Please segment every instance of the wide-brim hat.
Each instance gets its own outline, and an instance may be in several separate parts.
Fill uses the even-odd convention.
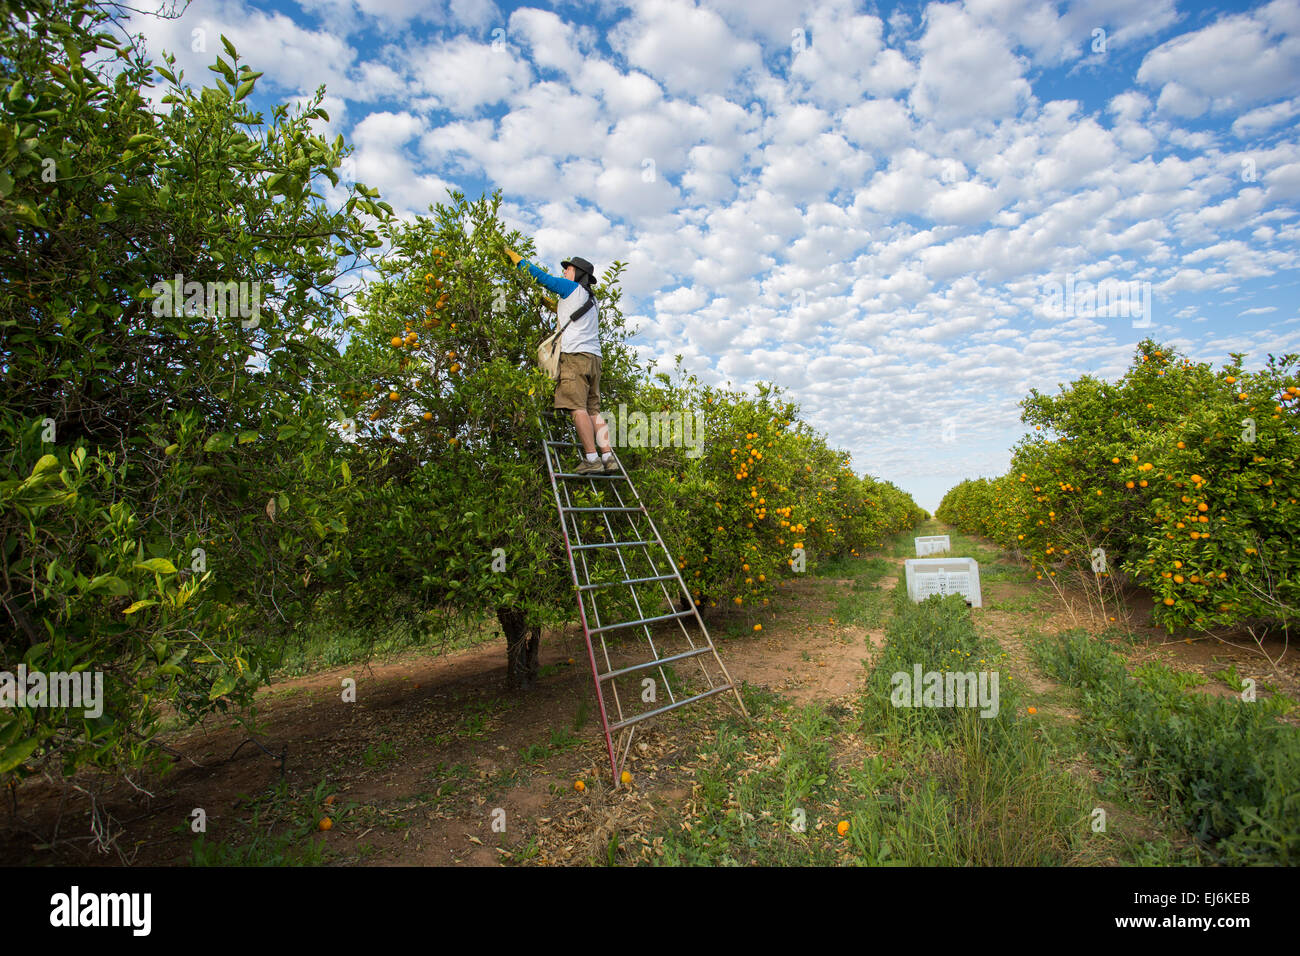
[[[587,260],[581,257],[574,257],[561,261],[561,267],[566,268],[572,264],[577,270],[585,273],[594,279],[594,266]]]

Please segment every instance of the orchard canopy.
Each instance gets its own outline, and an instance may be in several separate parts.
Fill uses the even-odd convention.
[[[88,4],[27,0],[5,5],[0,60],[8,95],[0,101],[0,368],[0,510],[4,579],[0,642],[5,670],[104,673],[103,713],[25,707],[0,709],[0,774],[142,765],[155,756],[159,719],[247,707],[289,647],[319,627],[394,628],[419,641],[485,622],[506,636],[512,681],[524,687],[537,678],[535,647],[542,628],[565,624],[576,612],[543,463],[537,417],[550,403],[552,385],[532,357],[549,324],[537,287],[505,266],[503,243],[531,256],[531,241],[503,227],[496,195],[471,201],[459,194],[412,221],[398,221],[375,190],[356,182],[333,207],[320,197],[350,149],[313,134],[324,89],[303,109],[253,113],[242,104],[260,77],[226,40],[203,88],[104,33],[104,14]],[[705,611],[762,606],[802,552],[809,561],[859,552],[926,516],[893,484],[858,474],[774,387],[734,390],[704,386],[681,367],[671,376],[637,365],[620,310],[619,262],[599,274],[603,348],[602,395],[606,408],[690,414],[702,427],[698,444],[625,450],[624,460]],[[142,94],[165,83],[160,112]]]
[[[1240,353],[1221,369],[1188,360],[1170,347],[1145,339],[1123,379],[1113,384],[1084,376],[1053,397],[1034,392],[1023,402],[1024,420],[1036,430],[1016,447],[1008,474],[964,482],[947,492],[936,514],[940,519],[1025,554],[1037,566],[1039,579],[1069,569],[1123,578],[1150,590],[1155,599],[1154,621],[1162,626],[1211,632],[1242,628],[1257,635],[1288,632],[1300,607],[1300,560],[1293,547],[1300,516],[1300,430],[1300,387],[1294,385],[1300,355],[1270,356],[1263,370],[1243,372]]]

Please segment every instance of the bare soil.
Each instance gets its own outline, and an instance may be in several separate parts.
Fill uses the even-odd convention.
[[[623,862],[655,856],[653,832],[666,816],[689,808],[696,764],[727,706],[721,696],[658,719],[633,739],[630,787],[613,788],[580,629],[546,634],[541,648],[542,681],[528,694],[507,693],[504,646],[494,642],[433,658],[419,652],[285,680],[259,692],[254,737],[286,766],[249,742],[248,727],[212,721],[167,741],[180,756],[163,777],[110,784],[83,775],[78,793],[32,778],[6,797],[0,816],[0,862],[10,864],[186,865],[192,861],[191,811],[204,810],[210,842],[248,840],[254,814],[278,785],[285,787],[276,813],[258,818],[268,834],[296,818],[305,840],[323,841],[329,864],[414,865]],[[884,633],[834,620],[834,607],[848,581],[799,577],[782,585],[771,609],[745,618],[745,636],[720,637],[736,611],[709,621],[720,655],[735,680],[785,695],[796,703],[833,702],[860,693],[872,655],[884,642]],[[1079,623],[1054,589],[1031,583],[989,581],[974,622],[1006,650],[1010,671],[1034,693],[1049,696],[1054,687],[1034,667],[1028,644],[1031,631],[1058,632]],[[1159,629],[1146,628],[1135,652],[1209,677],[1206,693],[1233,693],[1211,674],[1231,664],[1295,697],[1300,689],[1296,653],[1287,653],[1277,674],[1263,665],[1262,655],[1209,640],[1172,640]],[[117,852],[99,851],[89,836],[96,818],[116,839]],[[357,702],[342,702],[341,681],[357,680]],[[327,814],[333,826],[327,833],[311,829]],[[898,577],[890,575],[876,586],[892,590]]]

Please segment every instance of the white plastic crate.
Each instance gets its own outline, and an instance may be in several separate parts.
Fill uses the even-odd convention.
[[[956,593],[963,595],[969,605],[977,608],[982,606],[978,564],[973,558],[926,558],[908,559],[905,563],[905,575],[909,597],[915,602],[923,601],[932,594],[947,595]]]
[[[914,538],[916,553],[918,558],[937,553],[951,550],[950,539],[948,535],[934,535]]]

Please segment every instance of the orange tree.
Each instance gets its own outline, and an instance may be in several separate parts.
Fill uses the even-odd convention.
[[[688,374],[676,386],[663,374],[645,393],[649,406],[663,410],[678,409],[700,416],[703,435],[700,455],[691,458],[678,449],[658,449],[636,457],[638,486],[644,485],[658,513],[673,516],[660,524],[695,600],[710,607],[750,608],[769,604],[777,581],[801,569],[814,566],[818,557],[857,553],[878,543],[886,535],[916,524],[923,512],[896,487],[853,475],[847,456],[828,447],[824,439],[797,419],[798,407],[782,398],[780,389],[760,382],[755,395],[703,386]]]
[[[1066,565],[1089,570],[1094,549],[1104,548],[1107,564],[1153,590],[1158,601],[1154,619],[1167,627],[1286,627],[1299,603],[1289,530],[1300,515],[1295,464],[1300,447],[1296,418],[1300,390],[1295,381],[1297,356],[1269,357],[1264,369],[1245,373],[1239,353],[1220,371],[1188,360],[1148,339],[1140,344],[1133,367],[1114,385],[1085,376],[1055,397],[1034,392],[1024,401],[1025,419],[1037,433],[1017,446],[1009,474],[997,479],[962,483],[947,494],[938,514],[942,519],[1025,551],[1048,576]]]
[[[26,706],[0,708],[0,774],[138,764],[151,755],[157,717],[166,708],[192,719],[248,698],[267,673],[277,636],[341,530],[332,499],[337,470],[322,452],[330,438],[311,382],[332,352],[308,329],[326,327],[339,311],[327,289],[342,269],[342,258],[379,243],[360,215],[387,215],[359,185],[339,211],[325,210],[309,191],[313,178],[336,178],[344,148],[311,135],[319,100],[294,116],[278,106],[268,123],[243,105],[257,78],[226,42],[213,85],[197,91],[102,30],[108,15],[99,4],[23,0],[0,7],[0,69],[8,95],[0,100],[0,402],[0,524],[4,578],[0,604],[0,670],[103,674],[103,713],[90,718],[80,709]],[[158,75],[167,82],[167,113],[154,113],[144,95]]]
[[[509,681],[524,688],[536,680],[541,627],[568,622],[574,609],[536,418],[551,401],[554,385],[535,365],[535,346],[553,324],[553,315],[542,308],[540,287],[509,269],[499,250],[507,243],[527,256],[532,251],[528,239],[505,231],[498,217],[499,195],[470,202],[458,193],[428,216],[384,230],[393,252],[383,260],[379,278],[365,287],[332,392],[339,398],[338,414],[349,445],[354,494],[349,512],[351,581],[348,619],[354,623],[406,617],[411,626],[432,633],[491,609],[506,638]],[[601,277],[602,392],[608,401],[631,393],[638,374],[625,345],[618,279],[622,266],[617,263]]]

